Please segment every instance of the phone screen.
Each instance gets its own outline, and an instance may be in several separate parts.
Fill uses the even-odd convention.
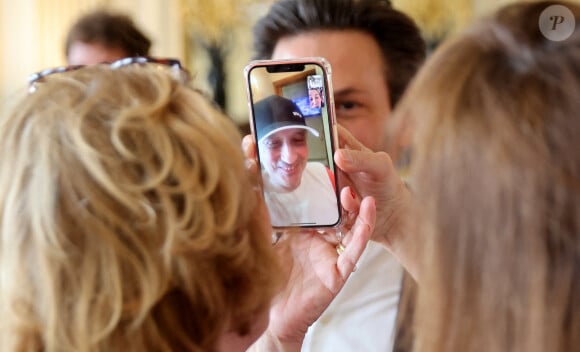
[[[258,159],[260,163],[264,188],[264,198],[269,211],[273,227],[277,228],[300,227],[320,228],[337,226],[341,216],[336,170],[333,159],[333,154],[336,147],[334,110],[328,64],[324,61],[300,62],[293,60],[292,62],[262,61],[252,63],[246,67],[246,76],[251,113],[251,124],[257,147]]]

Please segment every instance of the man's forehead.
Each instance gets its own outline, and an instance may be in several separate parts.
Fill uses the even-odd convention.
[[[301,128],[290,128],[276,132],[265,138],[266,141],[276,139],[278,139],[290,136],[294,136],[298,135],[300,136],[304,136],[307,132],[305,129]]]
[[[322,30],[314,30],[286,36],[279,39],[275,46],[272,59],[287,59],[308,56],[323,56],[329,61],[333,69],[333,83],[335,94],[338,89],[346,89],[350,87],[364,86],[364,81],[370,78],[379,79],[386,86],[384,71],[386,65],[381,47],[371,33],[355,29],[336,30],[332,28]],[[366,53],[363,55],[356,55],[352,53]]]

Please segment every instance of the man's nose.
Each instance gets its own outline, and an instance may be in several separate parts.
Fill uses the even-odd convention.
[[[281,159],[286,163],[291,164],[295,162],[297,158],[297,155],[292,145],[288,143],[284,143],[282,147],[281,154]]]

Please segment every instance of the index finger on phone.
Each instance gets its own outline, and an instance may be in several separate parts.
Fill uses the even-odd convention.
[[[366,147],[359,141],[344,127],[337,123],[337,129],[339,140],[339,148],[358,150],[370,150]]]
[[[348,175],[351,175],[357,173],[366,173],[373,179],[380,179],[389,176],[389,168],[392,163],[391,158],[384,152],[374,152],[367,150],[362,151],[346,149],[340,149],[335,152],[334,159],[336,164],[342,171]]]
[[[367,172],[373,175],[381,175],[383,170],[380,163],[385,162],[390,162],[389,156],[385,153],[375,153],[365,146],[352,135],[347,129],[342,126],[338,125],[339,146],[342,147],[335,152],[334,159],[341,170],[347,174],[357,172]]]

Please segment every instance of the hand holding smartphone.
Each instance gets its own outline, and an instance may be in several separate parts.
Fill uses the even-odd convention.
[[[257,155],[262,175],[264,196],[274,228],[321,228],[336,227],[341,222],[341,210],[338,185],[333,155],[337,147],[336,130],[336,121],[333,102],[330,65],[324,58],[304,58],[289,60],[268,60],[254,61],[247,65],[244,71],[250,112],[250,124],[257,148]]]

